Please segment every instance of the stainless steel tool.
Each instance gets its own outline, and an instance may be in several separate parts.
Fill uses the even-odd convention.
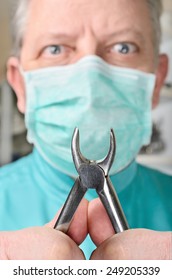
[[[72,142],[72,154],[74,163],[77,171],[79,175],[76,180],[73,187],[70,192],[67,199],[54,227],[56,229],[66,233],[68,230],[71,222],[76,210],[85,194],[89,188],[95,189],[103,204],[111,221],[113,227],[116,233],[118,233],[128,229],[129,227],[121,206],[118,197],[108,175],[110,169],[114,160],[116,149],[116,145],[114,133],[111,128],[110,135],[110,148],[108,153],[104,160],[100,161],[89,160],[85,158],[82,154],[80,150],[79,139],[79,132],[78,128],[76,128],[73,135]]]

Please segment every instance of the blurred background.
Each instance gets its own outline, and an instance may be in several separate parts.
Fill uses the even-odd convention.
[[[0,0],[0,166],[4,165],[21,157],[29,153],[33,148],[26,142],[26,129],[25,129],[23,116],[18,111],[16,105],[16,100],[14,92],[13,92],[6,82],[6,62],[10,52],[11,41],[10,34],[10,7],[13,0]],[[162,18],[162,28],[163,34],[162,38],[161,51],[167,53],[169,56],[170,62],[169,73],[161,93],[160,104],[153,112],[153,127],[152,140],[150,145],[142,148],[137,160],[141,163],[161,170],[172,175],[172,0],[163,0],[164,6],[164,12]]]

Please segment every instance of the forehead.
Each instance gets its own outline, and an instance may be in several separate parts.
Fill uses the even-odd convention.
[[[76,32],[85,27],[90,27],[97,32],[106,32],[111,29],[113,30],[117,28],[129,28],[136,27],[141,30],[146,29],[151,29],[151,22],[148,7],[146,0],[77,0],[30,0],[27,27],[28,31],[30,28],[34,34],[34,31],[39,32],[44,29],[44,31],[52,29],[66,29],[75,30]]]

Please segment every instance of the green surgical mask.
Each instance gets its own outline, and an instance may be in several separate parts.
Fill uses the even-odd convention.
[[[85,157],[95,160],[99,160],[105,157],[109,148],[109,141],[110,129],[113,128],[116,136],[116,156],[110,174],[114,174],[127,167],[136,156],[143,145],[147,145],[150,141],[152,129],[151,111],[152,95],[155,84],[155,75],[131,69],[112,66],[108,64],[100,58],[96,56],[88,56],[83,58],[76,63],[71,65],[46,68],[22,73],[25,79],[26,89],[26,102],[27,100],[25,120],[28,131],[28,141],[34,144],[40,153],[53,167],[70,176],[75,177],[77,173],[74,166],[71,153],[71,140],[75,126],[80,129],[80,139],[81,151]]]

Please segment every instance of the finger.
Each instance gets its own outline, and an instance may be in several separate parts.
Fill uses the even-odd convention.
[[[110,237],[115,233],[109,218],[104,207],[101,202],[100,199],[96,199],[92,201],[91,201],[88,206],[88,231],[93,241],[96,245],[97,246]]]
[[[68,231],[67,234],[69,236],[74,240],[77,245],[81,244],[84,240],[85,239],[88,232],[87,222],[88,216],[88,202],[86,199],[82,199],[81,203],[80,203],[76,212],[74,216]],[[47,224],[46,225],[53,228],[59,215],[61,210],[59,210],[57,214],[53,220]]]
[[[26,260],[40,260],[38,259],[45,260],[76,260],[80,259],[81,260],[85,259],[82,251],[78,247],[75,242],[66,235],[49,227],[42,226],[44,227],[39,227],[29,228],[17,231],[11,232],[5,232],[0,235],[1,246],[0,251],[4,253],[0,255],[0,259],[21,260],[19,259]]]
[[[158,232],[150,230],[142,229],[134,229],[132,230],[128,230],[121,233],[115,235],[111,238],[103,242],[93,253],[91,257],[92,260],[149,260],[168,260],[172,258],[172,249],[171,251],[172,241],[171,240],[172,236],[170,232]]]
[[[78,245],[82,243],[86,237],[88,233],[88,221],[87,223],[88,217],[88,201],[85,199],[83,199],[80,204],[75,214],[72,222],[68,232],[67,234],[75,241]]]

